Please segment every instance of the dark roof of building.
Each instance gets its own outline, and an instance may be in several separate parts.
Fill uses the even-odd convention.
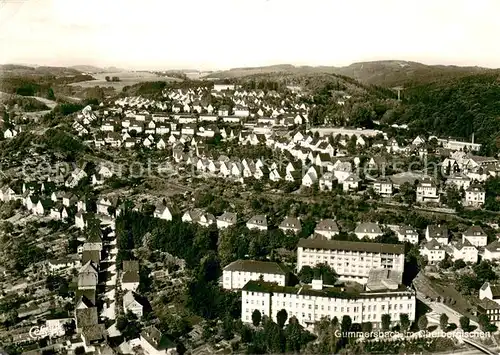
[[[75,314],[76,321],[77,325],[78,328],[82,328],[90,326],[94,326],[98,324],[98,316],[97,309],[96,307],[92,307],[90,308],[76,309]]]
[[[311,239],[300,239],[297,247],[316,249],[344,250],[347,251],[356,251],[374,253],[397,254],[404,254],[404,245],[400,244],[386,244],[382,243],[360,242],[333,240]]]
[[[486,246],[485,249],[486,249],[491,252],[500,252],[500,241],[498,240],[496,240]]]
[[[88,326],[82,327],[82,328],[81,332],[88,344],[88,343],[100,340],[104,338],[105,330],[104,324],[96,324],[94,325]]]
[[[361,223],[356,227],[355,232],[356,233],[377,233],[382,234],[382,232],[378,224],[370,222],[364,222],[366,223]]]
[[[77,306],[81,301],[87,308],[93,307],[96,305],[95,300],[95,294],[96,296],[95,290],[91,289],[86,289],[82,290],[77,290],[76,293],[76,297],[77,303],[76,301]]]
[[[429,225],[427,226],[429,234],[428,232],[430,238],[448,238],[448,230],[446,226],[444,225]]]
[[[128,272],[124,272],[123,275],[122,279],[122,283],[134,283],[139,282],[140,278],[139,274],[138,272],[130,271]]]
[[[474,236],[478,237],[482,236],[486,237],[487,236],[486,234],[480,226],[474,225],[470,227],[463,233],[465,237],[466,236]]]
[[[123,272],[139,272],[139,262],[136,260],[124,260],[122,266]]]
[[[267,217],[264,215],[256,215],[249,219],[247,223],[259,225],[263,226],[267,226]]]
[[[285,267],[276,262],[272,262],[249,260],[238,260],[231,263],[224,268],[224,271],[238,271],[258,273],[277,274],[285,275],[290,271]]]
[[[405,286],[398,287],[398,289],[389,291],[385,290],[381,291],[363,291],[362,289],[354,287],[323,287],[321,290],[313,289],[311,285],[295,286],[279,286],[279,284],[262,281],[257,281],[251,280],[242,289],[243,291],[271,293],[281,293],[333,298],[348,299],[356,299],[388,296],[392,295],[394,296],[398,293],[415,293]]]
[[[339,230],[338,226],[335,220],[331,219],[325,219],[321,221],[320,221],[316,227],[315,231],[329,231],[338,232]]]
[[[97,264],[101,263],[100,262],[100,258],[101,254],[99,250],[83,250],[82,253],[82,264],[84,264],[88,262],[89,261],[91,261]]]

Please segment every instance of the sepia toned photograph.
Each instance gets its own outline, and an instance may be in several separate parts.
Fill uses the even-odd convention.
[[[165,355],[256,354],[499,355],[500,347],[500,0],[4,0],[0,0],[0,355]]]

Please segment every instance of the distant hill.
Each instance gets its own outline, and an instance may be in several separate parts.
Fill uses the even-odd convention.
[[[60,76],[73,76],[81,74],[81,72],[73,68],[62,67],[40,66],[32,66],[12,64],[6,64],[4,65],[0,65],[0,75],[18,76],[22,75],[35,76],[43,76],[47,75]]]
[[[479,67],[467,67],[436,65],[426,65],[421,63],[395,60],[389,60],[385,61],[378,61],[354,63],[346,67],[323,66],[314,67],[310,66],[295,66],[288,64],[277,65],[261,67],[241,68],[236,68],[225,71],[214,72],[204,77],[211,79],[234,79],[250,75],[263,74],[298,74],[303,75],[324,73],[325,74],[336,74],[349,77],[357,80],[364,84],[376,85],[386,87],[391,87],[409,84],[421,84],[431,82],[445,78],[449,78],[487,72],[492,70]]]
[[[425,83],[443,79],[486,72],[490,71],[490,69],[478,67],[468,67],[435,65],[426,65],[421,63],[415,62],[391,60],[385,61],[378,61],[354,63],[345,67],[335,68],[335,73],[338,74],[348,76],[367,84],[389,87],[405,85],[412,83]]]
[[[69,67],[76,70],[77,70],[81,72],[90,73],[114,73],[124,71],[124,70],[119,68],[113,67],[108,67],[104,68],[87,65],[78,65],[74,66]]]

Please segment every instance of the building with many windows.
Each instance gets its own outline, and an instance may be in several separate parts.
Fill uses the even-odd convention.
[[[414,290],[398,285],[394,288],[377,288],[373,290],[367,290],[357,287],[323,287],[322,280],[313,280],[313,284],[294,287],[283,287],[276,284],[259,281],[250,281],[242,288],[242,322],[252,323],[252,313],[258,309],[262,316],[267,316],[276,321],[277,314],[280,310],[285,309],[289,320],[293,317],[302,325],[310,328],[323,317],[341,319],[345,315],[349,315],[354,323],[371,322],[375,329],[380,328],[382,315],[390,314],[392,326],[398,323],[401,314],[407,314],[411,322],[415,320],[416,295]]]
[[[322,263],[327,264],[333,268],[341,280],[348,281],[355,281],[362,284],[367,282],[370,270],[375,269],[391,269],[397,271],[404,271],[404,245],[400,244],[388,244],[365,242],[357,242],[334,240],[327,240],[316,238],[314,239],[301,239],[298,244],[297,257],[297,271],[300,271],[303,266],[308,266],[312,267]]]
[[[286,267],[275,262],[271,262],[250,260],[237,260],[226,266],[223,270],[223,288],[228,290],[241,289],[248,281],[255,280],[259,280],[262,276],[262,280],[268,282],[274,282],[281,286],[286,286],[288,283],[290,272]]]

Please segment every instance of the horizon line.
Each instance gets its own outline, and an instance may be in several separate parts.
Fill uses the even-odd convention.
[[[106,65],[86,64],[59,64],[55,63],[45,64],[38,64],[22,62],[2,62],[0,65],[16,65],[32,67],[61,67],[70,68],[82,66],[87,66],[102,69],[114,68],[126,71],[182,71],[205,72],[218,72],[239,69],[253,69],[286,66],[297,68],[305,67],[314,68],[345,68],[356,64],[382,62],[390,62],[413,63],[428,66],[443,66],[448,67],[475,68],[491,70],[500,69],[499,67],[494,67],[477,65],[461,64],[426,63],[421,61],[402,59],[375,59],[371,60],[366,60],[354,61],[346,65],[333,65],[321,64],[315,65],[304,63],[277,63],[246,66],[236,66],[228,68],[210,68],[191,67],[188,65],[184,67],[178,66],[161,68],[155,65],[151,65],[150,68],[142,68],[139,66],[121,66],[117,64]]]

